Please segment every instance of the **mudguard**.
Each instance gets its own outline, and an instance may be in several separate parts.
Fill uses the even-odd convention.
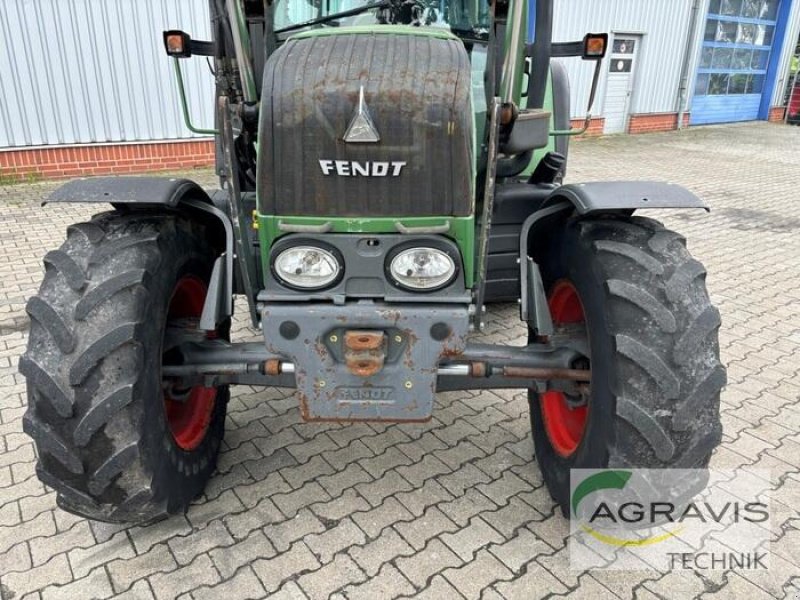
[[[621,213],[631,215],[636,209],[655,208],[667,208],[678,209],[697,208],[710,211],[709,207],[696,195],[681,186],[663,182],[637,181],[621,181],[617,182],[596,182],[564,185],[557,188],[547,197],[540,207],[525,220],[520,233],[520,298],[521,319],[528,322],[534,329],[548,330],[549,314],[542,314],[547,309],[541,306],[543,291],[541,279],[537,265],[532,254],[544,247],[547,233],[558,229],[569,216],[576,213],[580,217],[604,213]]]
[[[175,178],[119,176],[121,177],[98,177],[72,180],[55,190],[42,204],[53,203],[109,203],[113,205],[161,205],[173,208],[183,199],[197,199],[212,204],[210,197],[198,184],[190,180]]]
[[[55,203],[91,203],[110,204],[116,207],[165,207],[173,209],[180,207],[213,224],[216,230],[215,243],[220,254],[215,263],[199,328],[212,331],[233,313],[234,234],[230,218],[197,183],[187,179],[159,177],[120,176],[88,178],[72,180],[55,190],[42,204]]]
[[[598,212],[617,211],[633,211],[638,209],[659,208],[699,208],[709,211],[708,206],[693,193],[679,185],[663,182],[641,181],[619,181],[617,182],[596,182],[564,185],[554,190],[545,202],[543,208],[565,200],[569,201],[580,216]]]

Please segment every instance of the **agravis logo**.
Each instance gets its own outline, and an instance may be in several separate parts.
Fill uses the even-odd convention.
[[[592,475],[583,481],[573,492],[571,498],[571,505],[574,518],[578,516],[578,509],[582,500],[604,490],[614,489],[619,490],[623,489],[632,476],[632,471],[614,470],[609,470]],[[607,519],[617,522],[611,509],[606,502],[600,501],[592,513],[588,523],[581,523],[581,528],[587,533],[599,541],[612,546],[641,546],[655,544],[666,540],[673,536],[678,531],[672,531],[643,538],[629,539],[624,539],[598,531],[592,526],[596,520]],[[627,503],[620,506],[621,511],[635,503]],[[626,517],[620,513],[619,518],[624,521]]]
[[[741,568],[761,568],[767,555],[758,545],[768,543],[770,514],[766,494],[769,479],[768,475],[762,479],[749,474],[703,470],[610,469],[606,470],[573,470],[571,480],[571,561],[573,556],[573,538],[592,552],[616,561],[622,557],[639,560],[651,564],[656,561],[675,567],[675,556],[681,556],[680,563],[709,564],[712,569],[721,564],[745,565]],[[708,557],[708,560],[694,561],[693,556]],[[615,565],[610,568],[637,568]],[[712,541],[720,547],[708,548]]]

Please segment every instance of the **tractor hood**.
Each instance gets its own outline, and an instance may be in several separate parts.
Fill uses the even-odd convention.
[[[435,29],[379,26],[368,30],[347,29],[319,30],[290,38],[265,64],[259,126],[258,193],[260,214],[346,217],[467,216],[473,211],[474,141],[469,58],[461,40]]]

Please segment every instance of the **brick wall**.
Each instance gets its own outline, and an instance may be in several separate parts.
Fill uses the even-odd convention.
[[[588,129],[584,135],[591,136],[598,136],[603,134],[605,118],[601,117],[592,118]],[[586,119],[571,119],[571,127],[574,129],[579,129],[583,127]]]
[[[781,106],[771,107],[769,114],[768,121],[771,122],[783,122],[785,113],[785,107]]]
[[[46,147],[0,150],[0,175],[4,178],[17,178],[22,179],[30,177],[59,178],[96,175],[125,174],[164,170],[174,170],[212,166],[214,159],[213,140],[188,140],[184,141],[153,143],[89,145],[65,147]]]
[[[678,123],[678,113],[649,113],[647,114],[632,114],[630,117],[628,130],[630,134],[668,131],[677,129]],[[689,115],[687,112],[684,116],[684,120],[683,127],[689,126]]]

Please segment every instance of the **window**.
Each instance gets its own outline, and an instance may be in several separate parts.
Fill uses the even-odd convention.
[[[740,16],[743,4],[742,0],[721,0],[720,14],[724,15],[735,16]]]
[[[620,54],[634,54],[636,39],[615,39],[613,45],[613,49],[612,53],[615,55]]]
[[[749,70],[753,53],[753,50],[747,49],[738,49],[734,51],[733,58],[731,65],[731,68],[738,70]]]
[[[742,16],[748,18],[760,18],[763,4],[760,0],[745,0],[743,4],[742,12]]]
[[[710,74],[699,74],[696,81],[695,88],[695,95],[706,95],[708,89]]]
[[[725,74],[711,74],[709,82],[708,95],[724,95],[728,93],[729,75]]]
[[[723,69],[727,70],[731,68],[731,64],[734,51],[733,49],[725,48],[715,48],[712,63],[712,68],[717,69]]]
[[[371,0],[327,0],[327,2],[298,0],[274,0],[273,5],[273,16],[276,29],[298,25],[323,17],[360,8],[365,8],[364,12],[341,17],[329,22],[326,26],[376,25],[386,22],[386,14],[375,5],[380,4]],[[490,22],[490,9],[486,0],[443,0],[439,2],[424,4],[420,2],[419,7],[424,7],[417,16],[422,25],[431,27],[448,28],[454,33],[470,39],[484,40],[488,38],[488,29]],[[398,13],[402,19],[400,23],[410,24],[413,20],[411,11],[400,10]],[[309,25],[309,27],[321,27],[318,25]]]
[[[759,94],[763,91],[763,87],[765,79],[765,75],[753,75],[748,78],[747,88],[745,92],[749,94],[752,93]]]
[[[730,76],[729,81],[728,94],[742,94],[746,93],[748,79],[753,76],[742,74],[736,74]]]
[[[752,62],[751,65],[751,69],[756,70],[766,70],[770,52],[767,50],[758,50],[753,52]]]
[[[714,49],[713,47],[703,47],[702,52],[700,64],[700,68],[706,69],[711,68],[713,59]]]
[[[695,95],[727,95],[758,94],[762,92],[775,30],[777,12],[780,0],[710,0],[703,44],[701,51],[695,88]]]
[[[751,19],[770,20],[775,21],[777,14],[779,0],[711,0],[709,7],[709,14],[733,17],[741,17]]]
[[[609,69],[611,73],[627,73],[631,72],[632,66],[632,59],[622,59],[612,58],[610,62],[610,67]]]

